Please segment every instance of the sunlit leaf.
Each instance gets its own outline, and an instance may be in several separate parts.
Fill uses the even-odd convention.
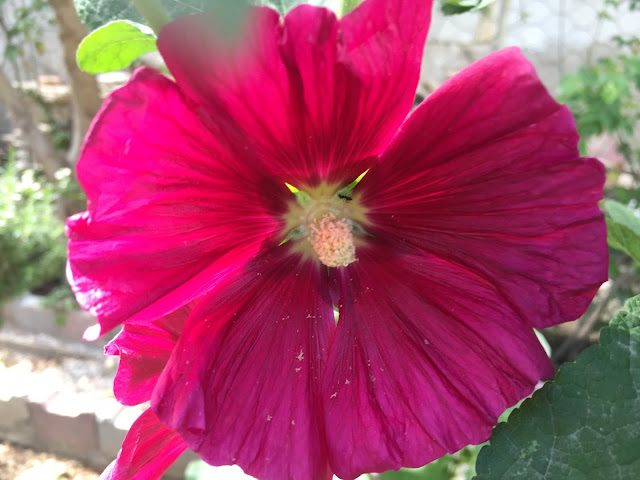
[[[613,200],[605,200],[604,205],[606,214],[607,230],[607,241],[611,247],[621,250],[627,254],[640,264],[640,218],[634,212],[624,205]]]
[[[118,70],[128,67],[135,60],[144,54],[156,50],[156,40],[155,36],[149,27],[126,20],[112,22],[90,33],[79,46],[77,53],[77,60],[79,67],[89,73],[100,73]]]

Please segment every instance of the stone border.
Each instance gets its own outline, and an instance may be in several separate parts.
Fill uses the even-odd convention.
[[[122,406],[112,397],[106,397],[104,392],[66,392],[54,374],[47,378],[16,366],[0,370],[0,438],[22,446],[63,455],[80,461],[98,470],[102,470],[116,457],[127,432],[133,423],[148,405],[129,407]],[[64,326],[56,324],[56,311],[42,307],[40,297],[26,294],[1,306],[0,311],[3,322],[0,332],[0,344],[10,350],[33,355],[39,358],[72,358],[89,361],[103,361],[103,348],[110,338],[103,338],[91,343],[81,341],[84,330],[95,323],[94,317],[83,311],[66,312]],[[200,458],[189,450],[179,458],[162,478],[169,480],[183,479],[187,463]]]
[[[104,469],[116,456],[128,430],[144,409],[144,407],[124,407],[112,398],[97,399],[89,395],[71,394],[60,392],[32,392],[28,394],[3,386],[0,392],[0,438],[16,444],[35,449],[54,453],[78,460],[98,470]],[[188,450],[172,466],[162,478],[168,480],[183,479],[185,470],[189,462],[200,458],[194,453]],[[19,385],[9,385],[13,387],[19,389]]]
[[[86,328],[96,323],[95,318],[90,314],[82,310],[74,310],[58,312],[54,309],[41,306],[44,298],[28,293],[20,296],[3,304],[0,310],[3,327],[12,327],[25,332],[30,332],[34,334],[45,334],[63,342],[69,342],[73,344],[80,344],[97,351],[101,352],[104,346],[114,335],[108,335],[94,342],[83,342],[82,338]],[[62,324],[58,323],[62,314]]]

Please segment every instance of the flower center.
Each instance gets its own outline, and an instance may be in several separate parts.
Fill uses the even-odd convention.
[[[314,220],[309,226],[309,240],[320,261],[325,265],[329,267],[345,267],[356,261],[354,239],[351,227],[345,219],[337,219],[333,213],[327,213],[319,220]]]
[[[322,184],[312,187],[299,189],[287,184],[288,189],[296,196],[289,203],[289,211],[284,215],[285,225],[282,235],[282,244],[290,242],[291,248],[308,258],[313,258],[328,267],[346,267],[357,260],[356,249],[367,241],[366,227],[369,223],[366,214],[366,209],[361,205],[359,193],[353,190],[364,174],[347,186]]]

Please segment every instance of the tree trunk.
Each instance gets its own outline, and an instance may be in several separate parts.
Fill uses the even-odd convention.
[[[58,154],[49,136],[38,129],[27,104],[20,91],[14,89],[9,80],[0,68],[0,101],[6,108],[14,128],[19,128],[22,132],[23,137],[26,141],[35,161],[41,166],[46,177],[52,182],[56,182],[55,176],[55,172],[66,165]]]
[[[54,12],[57,20],[60,39],[63,47],[65,64],[68,72],[71,84],[73,121],[71,144],[67,157],[67,161],[72,167],[76,163],[83,139],[93,118],[99,109],[102,102],[96,77],[80,70],[76,61],[76,52],[79,44],[88,32],[80,20],[75,9],[73,0],[48,0]]]

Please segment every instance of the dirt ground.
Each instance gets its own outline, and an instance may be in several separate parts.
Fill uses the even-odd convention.
[[[5,442],[0,442],[0,480],[97,480],[99,472],[86,467],[76,461],[43,452],[37,452],[33,450],[16,446]]]

